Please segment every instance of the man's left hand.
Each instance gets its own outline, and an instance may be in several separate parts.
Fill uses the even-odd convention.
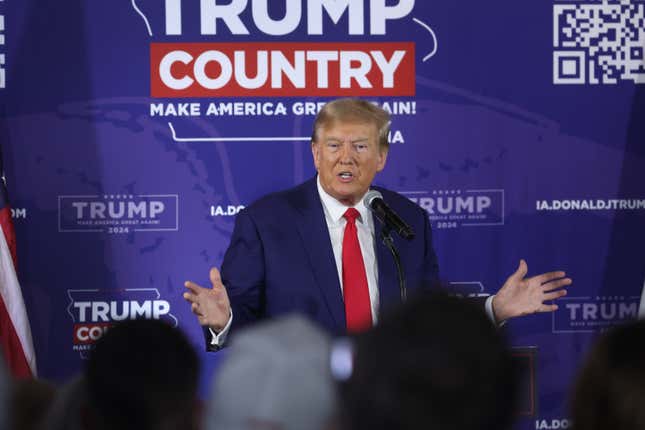
[[[565,277],[565,272],[557,271],[540,274],[529,278],[525,278],[528,271],[527,263],[522,259],[516,272],[511,275],[493,298],[492,306],[497,323],[514,317],[541,312],[553,312],[559,308],[554,304],[545,304],[546,301],[554,300],[566,295],[567,291],[563,287],[572,283],[571,279]]]

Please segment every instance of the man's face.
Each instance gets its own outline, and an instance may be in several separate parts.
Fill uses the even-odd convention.
[[[380,150],[378,142],[378,132],[376,126],[368,123],[336,122],[324,128],[319,129],[316,142],[312,144],[314,163],[319,175],[321,184],[325,191],[345,205],[355,205],[362,196],[366,193],[376,174],[384,168],[387,156],[387,150]]]

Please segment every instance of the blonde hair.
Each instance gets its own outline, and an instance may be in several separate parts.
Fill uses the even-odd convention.
[[[361,123],[374,124],[378,132],[378,141],[381,151],[387,151],[389,148],[388,136],[390,123],[390,117],[389,113],[378,106],[374,104],[358,98],[341,98],[329,102],[324,105],[318,114],[314,122],[312,137],[311,139],[313,143],[317,142],[317,135],[319,130],[333,124],[338,122],[349,123]]]

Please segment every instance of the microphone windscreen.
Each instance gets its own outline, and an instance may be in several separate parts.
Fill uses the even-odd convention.
[[[379,198],[379,199],[383,199],[382,195],[379,191],[375,190],[369,190],[366,194],[363,200],[363,202],[366,207],[371,210],[371,205],[374,199]]]

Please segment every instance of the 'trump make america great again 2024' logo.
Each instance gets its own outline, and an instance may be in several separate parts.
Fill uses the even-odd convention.
[[[591,296],[587,297],[565,297],[561,299],[562,303],[556,312],[552,313],[552,333],[560,333],[593,332],[607,329],[611,327],[637,318],[640,299],[640,296]]]
[[[276,13],[274,3],[270,14],[269,0],[233,0],[224,5],[212,0],[201,0],[198,25],[202,36],[207,37],[230,33],[233,41],[236,36],[266,35],[272,38],[262,43],[245,39],[228,43],[176,43],[156,42],[150,44],[151,96],[161,98],[196,97],[224,97],[363,96],[411,96],[415,94],[415,43],[409,42],[377,41],[343,42],[321,42],[319,38],[310,42],[275,42],[274,37],[298,33],[310,38],[325,35],[324,27],[346,25],[348,36],[382,36],[387,34],[388,24],[409,17],[414,7],[414,0],[400,0],[396,3],[384,0],[361,1],[343,0],[288,0],[280,3],[282,9]],[[165,36],[182,36],[187,3],[180,0],[165,0]],[[415,18],[410,19],[431,34],[436,48],[434,33],[426,24]]]
[[[178,231],[178,195],[145,195],[111,194],[112,195],[66,196],[59,196],[59,232],[96,232],[119,233],[163,231]]]
[[[465,227],[504,226],[504,189],[471,189],[469,190],[444,190],[422,191],[399,191],[427,212],[433,228],[440,229]]]

